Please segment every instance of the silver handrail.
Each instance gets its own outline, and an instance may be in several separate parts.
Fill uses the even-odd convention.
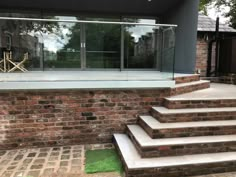
[[[52,19],[48,19],[32,18],[26,18],[10,17],[0,17],[0,20],[11,20],[28,21],[32,21],[49,22],[60,22],[77,23],[82,23],[99,24],[109,24],[126,25],[143,25],[148,26],[165,27],[176,27],[179,25],[173,24],[156,24],[144,23],[140,23],[124,22],[120,22],[104,21],[95,21],[79,20],[64,20]]]

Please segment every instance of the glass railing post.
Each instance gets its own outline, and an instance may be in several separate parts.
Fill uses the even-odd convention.
[[[174,27],[172,27],[174,32],[174,42],[175,40],[174,44],[174,48],[173,51],[174,49],[173,60],[173,73],[172,71],[173,75],[172,78],[174,81],[175,77],[175,69],[176,55],[176,28]]]
[[[125,38],[124,35],[124,26],[125,25],[121,24],[121,60],[120,65],[121,63],[120,67],[120,71],[122,71],[124,68],[124,41],[125,43],[124,38]]]

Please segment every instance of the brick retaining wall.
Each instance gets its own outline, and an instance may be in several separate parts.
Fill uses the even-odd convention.
[[[151,106],[161,105],[162,99],[170,94],[170,89],[147,90],[104,90],[82,91],[83,90],[73,91],[68,90],[60,91],[35,91],[3,92],[0,93],[0,143],[0,149],[7,149],[27,147],[33,147],[80,144],[107,143],[111,142],[112,134],[125,131],[125,124],[137,122],[137,115],[147,114]]]

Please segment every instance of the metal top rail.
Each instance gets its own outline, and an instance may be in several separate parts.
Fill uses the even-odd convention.
[[[143,23],[139,23],[125,22],[121,22],[105,21],[94,21],[78,20],[66,20],[52,19],[48,19],[32,18],[25,18],[9,17],[0,17],[0,20],[10,20],[27,21],[31,21],[48,22],[60,22],[77,23],[82,23],[99,24],[109,24],[126,25],[143,25],[148,26],[165,27],[176,27],[179,25],[171,24],[157,24]]]

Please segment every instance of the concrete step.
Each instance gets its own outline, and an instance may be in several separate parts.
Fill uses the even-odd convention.
[[[133,144],[126,134],[115,134],[114,136],[115,144],[121,157],[123,163],[125,168],[125,173],[126,177],[145,177],[149,176],[167,177],[184,177],[189,176],[209,174],[217,172],[226,172],[235,171],[236,163],[236,152],[213,153],[209,154],[187,155],[183,156],[167,157],[145,158],[141,158],[141,157]]]
[[[176,81],[176,84],[188,83],[189,82],[199,81],[200,79],[200,75],[198,74],[194,74],[192,75],[180,76],[176,76],[174,80]]]
[[[199,90],[205,89],[210,87],[210,81],[200,80],[201,81],[187,82],[189,83],[176,84],[175,87],[172,88],[171,95],[174,96],[172,95],[177,95],[191,92]]]
[[[173,138],[157,139],[153,139],[138,125],[128,125],[128,134],[131,139],[135,145],[141,157],[159,157],[170,156],[189,155],[193,154],[212,153],[221,152],[236,151],[236,135],[207,136],[193,137]]]
[[[161,123],[153,117],[151,116],[140,116],[138,122],[141,126],[148,134],[151,138],[169,138],[184,137],[201,136],[222,135],[229,135],[236,134],[236,120],[213,121],[206,121],[188,122],[166,123]]]
[[[217,96],[216,94],[216,98],[195,98],[187,97],[189,98],[183,97],[184,98],[178,97],[174,97],[164,98],[163,104],[166,108],[171,109],[175,109],[194,108],[207,108],[226,107],[236,107],[236,99],[234,98],[231,99],[227,98],[217,98]]]
[[[232,107],[212,108],[194,108],[174,109],[170,109],[163,107],[152,107],[151,112],[152,116],[159,120],[161,122],[180,122],[199,121],[218,120],[236,120],[236,107]]]

